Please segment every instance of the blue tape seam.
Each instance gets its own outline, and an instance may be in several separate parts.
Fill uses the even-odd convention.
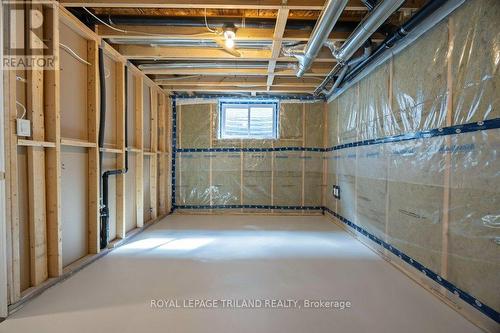
[[[495,119],[487,120],[478,122],[435,129],[386,137],[377,139],[364,140],[335,146],[326,148],[310,147],[280,147],[258,148],[239,148],[235,147],[225,148],[181,148],[173,150],[178,153],[195,152],[276,152],[283,151],[328,152],[355,147],[407,141],[442,136],[453,135],[500,128],[500,117]]]
[[[472,123],[441,128],[375,139],[361,141],[324,148],[292,147],[260,148],[214,148],[180,149],[176,149],[176,100],[177,96],[172,96],[173,121],[172,144],[172,211],[176,209],[272,209],[299,210],[321,210],[326,211],[337,218],[345,224],[352,228],[379,245],[390,251],[395,255],[414,267],[437,283],[441,285],[467,303],[496,322],[500,324],[500,314],[492,308],[478,300],[464,291],[396,248],[382,240],[345,218],[325,207],[315,206],[281,206],[259,205],[183,205],[177,206],[175,199],[175,167],[176,153],[181,152],[246,152],[299,151],[305,151],[326,152],[354,147],[379,144],[405,141],[479,131],[500,128],[500,118]]]
[[[272,205],[241,205],[236,205],[180,205],[176,206],[176,209],[274,209],[281,210],[279,209],[288,210],[318,210],[322,211],[324,207],[320,206],[296,206],[290,205],[286,206]]]
[[[498,323],[500,323],[500,315],[497,311],[473,297],[473,296],[462,290],[449,281],[439,275],[426,267],[422,264],[407,255],[390,244],[386,242],[349,220],[326,207],[322,209],[335,217],[348,226],[372,241],[386,249],[407,263],[415,268],[434,281],[448,290],[473,307]]]

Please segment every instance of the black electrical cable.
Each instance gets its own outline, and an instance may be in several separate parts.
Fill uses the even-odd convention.
[[[128,94],[128,76],[127,67],[125,66],[124,78],[125,90],[124,94],[125,98],[124,105],[125,111],[125,129],[124,133],[125,137],[125,165],[124,169],[107,170],[102,175],[102,190],[100,216],[100,249],[106,248],[109,240],[109,177],[115,175],[126,174],[128,171]],[[100,88],[101,97],[100,101],[101,105],[99,133],[99,148],[103,148],[104,139],[105,121],[106,109],[105,104],[106,102],[105,97],[106,91],[105,89],[103,53],[100,48],[99,58]],[[102,157],[103,153],[100,150],[100,164],[102,167]]]

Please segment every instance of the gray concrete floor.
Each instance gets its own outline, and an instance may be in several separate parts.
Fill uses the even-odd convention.
[[[454,332],[480,332],[480,330],[360,243],[325,217],[211,216],[173,215],[152,227],[129,243],[89,266],[74,276],[50,289],[0,324],[0,332],[277,332],[406,332]],[[179,306],[192,300],[274,300],[320,300],[349,300],[352,304],[350,309],[272,308],[220,308],[213,309],[173,308],[151,309],[151,299],[177,300]]]

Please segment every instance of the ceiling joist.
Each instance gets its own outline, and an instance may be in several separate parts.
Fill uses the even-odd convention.
[[[215,75],[220,76],[232,76],[236,75],[241,76],[268,76],[268,68],[245,68],[229,67],[227,68],[184,68],[162,69],[161,68],[155,69],[145,69],[141,70],[146,74],[163,75],[206,75],[211,76]],[[309,71],[305,73],[304,77],[315,77],[328,75],[334,64],[322,63],[318,63],[313,65]],[[277,76],[295,76],[295,69],[291,68],[275,70],[274,74]]]
[[[170,1],[160,0],[145,0],[138,2],[135,0],[118,0],[114,1],[110,0],[105,1],[101,0],[89,0],[85,1],[79,0],[58,0],[64,7],[78,7],[121,8],[203,8],[226,9],[278,9],[287,8],[293,10],[322,10],[325,0],[289,0],[284,2],[283,0],[174,0]],[[345,10],[348,11],[366,11],[367,9],[361,0],[350,0]],[[426,0],[407,0],[401,10],[411,10],[419,8]]]

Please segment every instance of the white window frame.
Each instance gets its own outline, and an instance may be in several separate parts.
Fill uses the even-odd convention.
[[[279,100],[219,100],[219,120],[218,139],[221,140],[275,140],[279,139]],[[250,116],[252,108],[265,107],[269,107],[270,105],[273,109],[273,132],[271,136],[252,136],[249,132],[247,136],[229,135],[225,134],[226,120],[226,108],[239,108],[247,110],[248,120],[248,127],[250,131],[251,118]]]

